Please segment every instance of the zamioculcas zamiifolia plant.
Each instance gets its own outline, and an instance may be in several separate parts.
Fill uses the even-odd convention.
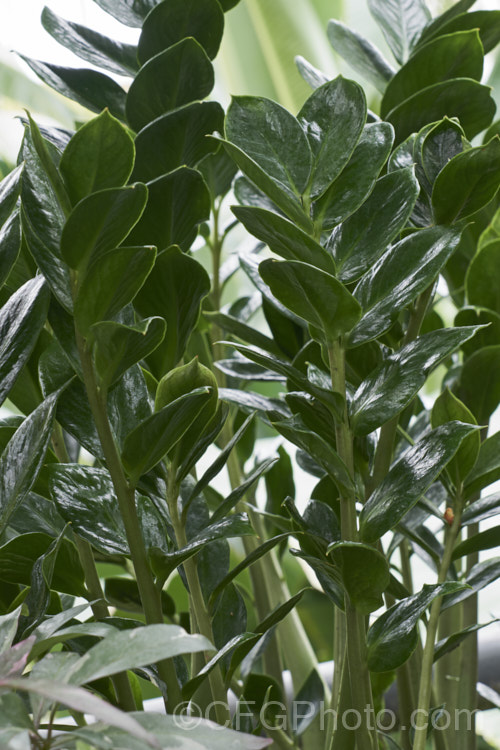
[[[0,748],[7,750],[182,748],[229,749],[375,750],[379,748],[475,750],[477,689],[489,705],[500,705],[500,695],[477,681],[477,646],[479,590],[500,577],[500,557],[478,558],[500,544],[500,528],[490,521],[500,510],[500,494],[487,488],[500,477],[500,436],[489,423],[500,401],[500,130],[490,87],[482,83],[484,57],[500,40],[500,11],[475,11],[463,0],[433,19],[423,0],[368,0],[396,61],[388,62],[370,42],[338,21],[331,21],[327,34],[335,50],[383,95],[370,111],[361,85],[340,75],[332,80],[301,57],[297,68],[314,90],[296,115],[266,97],[235,96],[226,112],[210,96],[225,17],[235,0],[95,0],[108,14],[139,31],[137,45],[122,44],[44,9],[44,29],[95,68],[68,68],[24,58],[45,83],[95,113],[74,132],[39,125],[27,113],[18,166],[0,183],[0,392],[6,407],[0,426]],[[384,713],[386,692],[397,686],[398,711]],[[426,584],[415,583],[415,562],[426,566]],[[298,466],[311,478],[309,493],[298,481]],[[159,714],[145,710],[151,697],[163,702]]]

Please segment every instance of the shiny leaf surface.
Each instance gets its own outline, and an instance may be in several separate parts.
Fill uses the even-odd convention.
[[[390,248],[373,266],[360,281],[354,291],[354,295],[364,311],[363,317],[351,333],[349,339],[350,346],[356,346],[377,337],[390,327],[397,312],[407,305],[430,285],[458,245],[461,235],[460,228],[450,228],[434,227],[411,234]],[[401,254],[405,256],[406,264],[401,263]]]
[[[412,212],[419,191],[419,187],[412,168],[407,168],[390,173],[379,179],[370,195],[358,210],[333,230],[328,242],[328,248],[332,253],[338,268],[339,279],[345,283],[354,281],[367,271],[382,254],[405,226]]]
[[[447,582],[439,585],[425,585],[420,592],[399,602],[391,607],[377,619],[375,623],[369,628],[367,636],[367,652],[369,669],[374,672],[384,672],[398,667],[408,659],[416,648],[418,641],[417,623],[427,608],[436,597],[464,588],[463,584]]]
[[[143,24],[138,46],[138,56],[141,64],[187,37],[192,37],[204,48],[209,58],[213,59],[217,54],[222,37],[224,25],[224,17],[220,4],[215,0],[170,0],[166,3],[158,3],[154,9],[149,13]]]
[[[352,422],[355,433],[360,435],[367,434],[383,424],[404,409],[417,394],[424,384],[430,370],[477,332],[476,326],[467,328],[442,329],[425,334],[388,356],[384,363],[366,378],[355,393],[352,404]],[[460,418],[449,416],[450,420]]]
[[[107,189],[91,194],[77,204],[70,215],[64,227],[61,239],[61,254],[70,267],[76,269],[84,269],[90,261],[117,247],[122,243],[141,216],[147,200],[147,189],[141,182],[128,187]]]
[[[130,86],[126,99],[126,113],[128,121],[133,129],[138,132],[149,123],[166,113],[193,101],[203,99],[210,94],[214,84],[213,68],[204,50],[194,38],[185,38],[169,48],[163,50],[143,65]]]
[[[432,193],[432,205],[436,223],[450,223],[455,220],[466,217],[474,213],[491,200],[500,186],[500,138],[495,138],[486,145],[471,149],[456,155],[442,170],[436,179]]]
[[[393,528],[418,501],[431,485],[439,474],[456,453],[463,439],[477,428],[460,422],[449,422],[433,430],[408,449],[393,466],[385,478],[372,494],[364,506],[360,516],[360,533],[362,541],[371,542],[376,541],[387,531]]]
[[[223,127],[224,113],[218,102],[193,102],[157,118],[139,132],[135,140],[136,156],[134,168],[133,179],[147,182],[155,179],[184,165],[193,168],[203,157],[217,149],[216,141],[205,137],[215,131],[221,131]]]
[[[102,254],[91,264],[80,286],[75,300],[74,309],[75,320],[81,332],[85,335],[93,324],[105,320],[110,320],[133,300],[154,266],[156,255],[155,247],[122,247]]]
[[[315,90],[302,107],[297,118],[307,137],[312,155],[312,166],[307,189],[308,194],[313,200],[324,193],[345,167],[359,140],[366,120],[366,102],[363,90],[354,82],[340,76]]]
[[[123,121],[125,117],[125,106],[126,96],[125,92],[112,78],[95,70],[63,67],[40,61],[21,55],[20,56],[38,76],[42,81],[62,95],[74,101],[93,112],[100,113],[103,109],[108,108],[112,115]]]
[[[446,36],[442,36],[417,50],[408,61],[389,82],[385,91],[381,106],[381,116],[386,117],[389,112],[411,96],[432,85],[455,78],[468,78],[480,81],[482,76],[483,68],[483,49],[477,30],[472,30]]]
[[[83,125],[70,140],[61,158],[60,168],[71,202],[75,204],[93,192],[125,185],[131,173],[134,161],[134,144],[129,134],[117,119],[104,110],[101,114]]]
[[[122,456],[123,464],[131,479],[132,484],[136,484],[141,475],[146,473],[156,465],[171,449],[181,438],[196,418],[211,396],[210,391],[206,389],[200,389],[176,400],[145,420],[128,435],[125,441]]]
[[[361,316],[361,307],[344,286],[331,275],[308,264],[296,261],[280,261],[266,260],[260,264],[259,269],[262,277],[277,298],[297,315],[322,332],[327,341],[332,342],[342,334],[352,329]]]

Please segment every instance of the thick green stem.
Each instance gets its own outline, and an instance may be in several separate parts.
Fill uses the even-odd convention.
[[[108,469],[114,486],[126,534],[141,599],[147,624],[159,624],[164,623],[160,594],[155,585],[153,576],[148,563],[147,555],[139,524],[135,502],[135,489],[129,485],[122,465],[118,448],[110,424],[107,411],[106,394],[102,392],[97,383],[91,356],[81,335],[76,330],[76,338],[80,356],[85,387]],[[158,671],[167,688],[166,709],[171,713],[182,700],[173,660],[158,661]]]
[[[350,682],[352,708],[357,711],[359,717],[364,717],[356,736],[358,750],[377,750],[378,742],[375,727],[371,722],[374,718],[374,707],[366,653],[366,634],[365,617],[359,613],[346,595],[346,605],[345,610],[347,633],[347,652]],[[336,424],[336,451],[345,464],[352,478],[354,479],[353,437],[351,432],[347,410],[345,371],[345,352],[341,341],[337,340],[329,343],[328,350],[332,389],[343,396],[345,401],[343,419]],[[355,492],[346,490],[341,498],[341,527],[342,539],[346,541],[358,541]],[[369,722],[365,722],[364,718],[369,718]]]
[[[441,597],[437,597],[432,604],[427,628],[425,645],[423,653],[417,709],[413,750],[425,750],[428,727],[429,711],[432,688],[432,671],[434,655],[434,648],[441,609]],[[458,498],[455,509],[455,515],[452,526],[446,536],[444,551],[438,575],[438,584],[445,582],[452,560],[453,551],[456,539],[460,530],[462,510],[461,498]]]
[[[188,584],[192,608],[199,632],[212,642],[214,640],[211,621],[203,595],[194,558],[189,558],[184,562],[183,566]],[[227,698],[227,693],[219,666],[217,666],[209,673],[208,677],[216,712],[217,722],[222,725],[230,726],[231,720]],[[187,545],[188,541],[178,510],[178,488],[175,482],[175,466],[171,466],[169,471],[167,487],[167,502],[178,547],[181,548]],[[212,654],[208,652],[205,656],[208,663]]]
[[[461,646],[460,650],[461,660],[460,680],[457,697],[457,709],[462,711],[466,709],[470,712],[471,722],[470,731],[458,731],[456,735],[457,743],[456,750],[475,750],[477,744],[475,727],[476,721],[477,699],[478,657],[478,644],[477,633],[472,633]],[[463,601],[463,627],[478,624],[478,597],[476,593]],[[479,561],[479,553],[474,553],[467,556],[466,569],[467,575],[473,566]],[[475,537],[479,531],[479,524],[471,524],[468,528],[468,539]]]
[[[394,446],[395,439],[399,421],[399,414],[382,426],[375,456],[373,476],[369,488],[369,495],[382,482],[390,467]],[[403,346],[411,342],[416,339],[418,335],[434,291],[435,285],[433,282],[419,297],[411,313],[406,333],[403,342]]]

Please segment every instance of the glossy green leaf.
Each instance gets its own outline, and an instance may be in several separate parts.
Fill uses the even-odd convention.
[[[312,155],[312,163],[307,192],[311,199],[315,199],[322,195],[339,175],[347,163],[359,140],[366,121],[366,101],[363,89],[356,83],[341,76],[326,83],[314,91],[302,107],[297,118],[307,137]]]
[[[495,138],[486,145],[471,149],[456,155],[442,170],[436,179],[432,193],[432,206],[436,222],[444,224],[471,215],[488,203],[496,193],[500,185],[499,173],[500,169],[500,138]]]
[[[31,130],[26,124],[21,153],[24,163],[23,177],[21,187],[22,213],[27,215],[41,241],[56,257],[60,258],[60,236],[65,219],[65,215],[57,198],[48,176],[43,166],[34,144]],[[45,146],[55,163],[57,163],[60,157],[59,151],[45,140]]]
[[[136,485],[141,475],[151,470],[174,446],[182,437],[211,397],[209,389],[198,389],[174,401],[146,419],[128,435],[125,441],[122,454],[123,465],[130,477],[131,484]]]
[[[479,10],[468,13],[461,13],[450,19],[437,30],[433,35],[454,34],[458,32],[474,29],[478,29],[485,55],[494,48],[500,40],[500,11],[496,10]],[[433,31],[432,27],[429,27],[428,32]]]
[[[432,227],[412,234],[391,247],[362,278],[354,290],[354,295],[364,311],[363,317],[350,334],[349,345],[356,346],[377,337],[390,327],[398,311],[410,303],[431,284],[459,244],[461,236],[461,229],[457,227],[452,228]],[[402,253],[405,258],[405,264],[401,263]]]
[[[49,442],[51,438],[56,406],[60,392],[56,392],[50,396],[21,423],[4,450],[0,459],[0,530],[4,530],[11,516],[20,505],[32,486],[43,463]]]
[[[469,497],[473,495],[494,482],[500,479],[500,432],[497,432],[492,435],[482,442],[477,461],[473,469],[467,477],[464,488],[465,496]]]
[[[130,235],[129,241],[134,244],[155,244],[159,252],[173,245],[177,245],[186,252],[197,237],[199,224],[208,220],[210,213],[210,197],[205,182],[198,171],[184,166],[153,181],[148,183],[148,202],[141,219]]]
[[[362,541],[375,542],[387,531],[393,528],[418,501],[457,452],[464,438],[478,427],[471,425],[453,421],[438,427],[419,440],[414,446],[410,447],[393,466],[385,478],[372,494],[365,504],[360,515],[360,533]]]
[[[242,633],[230,639],[223,647],[219,649],[216,655],[199,671],[197,675],[184,684],[182,688],[182,695],[185,700],[189,700],[192,697],[208,675],[220,662],[227,658],[238,645],[254,638],[254,634],[248,633]]]
[[[296,118],[282,106],[268,99],[260,97],[238,96],[233,99],[226,116],[225,131],[227,140],[239,148],[263,170],[283,190],[290,196],[300,196],[306,188],[311,171],[313,157],[307,137]],[[248,174],[251,180],[253,175]]]
[[[434,652],[434,662],[446,654],[449,653],[455,649],[472,634],[491,624],[498,622],[498,620],[492,620],[487,623],[471,625],[460,630],[441,640],[435,645]]]
[[[129,134],[116,118],[109,114],[108,110],[104,110],[99,116],[84,124],[71,139],[63,153],[60,164],[60,168],[70,199],[74,205],[91,193],[105,189],[124,186],[131,174],[134,161],[134,144]]]
[[[490,125],[495,113],[496,107],[489,87],[467,78],[458,78],[432,85],[414,94],[390,111],[387,115],[387,119],[393,124],[396,134],[396,144],[400,142],[429,123],[440,120],[446,116],[457,118],[469,139],[471,139]]]
[[[254,419],[254,414],[250,414],[244,421],[237,431],[235,431],[231,438],[220,452],[217,457],[198,480],[189,494],[189,499],[193,498],[200,494],[210,483],[213,478],[218,475],[226,464],[230,454],[233,449],[244,436]]]
[[[226,195],[232,187],[233,180],[238,170],[236,165],[223,148],[218,148],[217,152],[209,154],[198,164],[198,168],[203,176],[212,196],[217,197]],[[212,148],[211,142],[216,143],[214,139],[205,138],[206,146]],[[245,178],[241,177],[242,182],[246,182]],[[235,190],[235,194],[238,200],[240,199]]]
[[[133,300],[153,268],[156,257],[156,249],[152,247],[121,247],[98,256],[96,260],[91,263],[78,290],[74,306],[75,321],[80,331],[85,335],[94,323],[112,319],[115,315]]]
[[[104,388],[110,387],[134,364],[144,359],[156,349],[165,337],[166,325],[162,317],[152,317],[141,321],[133,326],[126,326],[113,321],[106,321],[93,325],[90,332],[94,343],[94,361],[96,372]]]
[[[406,62],[421,33],[432,16],[423,0],[368,0],[368,6],[371,13],[379,25],[391,50],[400,65]]]
[[[224,17],[220,4],[215,0],[170,0],[166,3],[159,3],[148,15],[143,24],[138,46],[138,56],[141,64],[187,37],[192,37],[204,48],[209,58],[213,59],[217,54],[222,37],[224,26]]]
[[[500,339],[500,316],[492,311],[482,308],[467,306],[460,309],[455,317],[454,325],[458,326],[469,325],[480,325],[484,326],[474,337],[463,345],[463,350],[465,357],[469,357],[476,351],[482,348],[496,344]]]
[[[159,750],[160,744],[152,734],[141,726],[130,714],[125,713],[88,691],[75,686],[66,684],[60,681],[41,680],[22,678],[1,678],[0,685],[4,687],[35,694],[52,703],[64,705],[78,712],[85,712],[112,726],[116,726],[155,750]]]
[[[90,261],[119,246],[125,239],[139,219],[145,207],[148,193],[145,185],[138,183],[128,187],[107,189],[92,194],[79,202],[70,215],[64,227],[61,240],[61,254],[70,267],[76,269],[84,269]]]
[[[51,589],[57,587],[53,580],[56,569],[56,563],[63,542],[64,532],[63,529],[55,539],[51,539],[47,549],[35,560],[30,573],[29,590],[23,602],[23,611],[19,624],[19,635],[21,639],[26,638],[45,618],[51,602]],[[69,590],[71,594],[81,594],[84,589],[84,579],[82,567],[77,563],[77,568],[80,575],[76,575],[75,585]]]
[[[466,576],[465,583],[470,587],[450,594],[444,598],[442,605],[443,610],[455,605],[457,603],[466,599],[480,591],[491,583],[497,580],[500,576],[500,558],[496,557],[481,562],[474,565]]]
[[[330,19],[327,29],[328,38],[335,52],[341,55],[355,71],[377,88],[382,94],[395,71],[377,48],[367,39],[338,20]]]
[[[9,217],[0,230],[0,245],[2,249],[0,256],[0,286],[2,286],[8,277],[18,257],[21,246],[21,231],[19,213],[16,211]]]
[[[148,14],[157,4],[158,0],[94,0],[101,8],[123,24],[129,26],[136,28],[141,28],[143,21]]]
[[[171,403],[197,389],[206,388],[210,389],[211,397],[206,403],[203,409],[198,413],[195,424],[188,429],[176,447],[175,455],[168,456],[177,466],[182,460],[197,443],[199,439],[216,415],[218,404],[218,390],[216,377],[210,369],[200,363],[198,357],[194,357],[191,361],[170,371],[160,380],[156,391],[155,402],[155,410],[159,411]]]
[[[99,113],[107,107],[112,115],[123,121],[125,117],[125,109],[126,93],[112,78],[95,70],[63,67],[44,62],[21,55],[19,56],[23,59],[42,81],[59,93],[94,112]]]
[[[411,167],[390,173],[379,179],[370,195],[358,210],[333,230],[328,242],[328,248],[332,253],[338,268],[339,279],[345,283],[352,282],[368,270],[404,228],[412,212],[419,190],[419,186]]]
[[[361,316],[361,308],[356,300],[335,277],[308,264],[296,261],[281,261],[267,260],[260,263],[259,270],[263,279],[277,298],[287,307],[321,332],[320,336],[331,342],[354,327]]]
[[[490,242],[495,241],[500,239],[500,209],[498,209],[491,220],[487,226],[480,235],[478,245],[478,250],[482,249],[482,247]]]
[[[50,294],[43,278],[39,276],[27,282],[12,295],[0,310],[0,403],[3,403],[32,352],[41,330],[45,324]]]
[[[500,239],[483,245],[473,258],[467,271],[466,280],[467,297],[470,304],[486,308],[500,314],[500,293],[498,288],[499,278],[500,246]]]
[[[237,357],[216,361],[216,368],[229,377],[244,380],[259,382],[283,382],[283,377],[277,373],[262,368],[262,367],[243,358]]]
[[[284,418],[289,416],[289,411],[283,406],[282,402],[276,399],[271,399],[253,391],[227,388],[221,388],[219,391],[219,396],[222,400],[237,406],[244,412],[250,414],[256,411],[261,412],[264,414],[268,411],[281,409],[281,414]]]
[[[22,206],[21,210],[22,228],[23,236],[30,253],[46,280],[57,300],[68,313],[72,313],[73,307],[73,302],[71,294],[71,285],[69,269],[59,256],[54,254],[50,248],[46,246],[41,238],[40,233],[36,232],[32,223]]]
[[[90,649],[71,668],[69,680],[73,685],[79,685],[129,669],[141,667],[157,661],[183,654],[214,650],[212,645],[204,636],[197,634],[189,634],[179,626],[158,624],[146,626],[111,634]]]
[[[129,551],[125,531],[113,485],[109,474],[106,469],[93,468],[76,464],[54,465],[50,466],[50,491],[60,513],[67,523],[71,523],[72,527],[78,535],[85,539],[96,549],[104,555],[128,555]]]
[[[321,385],[316,384],[305,376],[302,372],[285,360],[275,356],[257,348],[229,342],[222,342],[233,347],[242,354],[258,364],[275,371],[285,376],[290,382],[294,388],[308,393],[327,405],[335,411],[333,412],[343,413],[344,401],[340,394],[332,393],[330,386],[326,389]],[[289,414],[289,410],[283,410],[283,404],[281,410],[284,414]],[[242,397],[246,392],[242,391]],[[272,409],[278,408],[273,405]],[[274,401],[275,404],[280,402]]]
[[[278,255],[288,260],[295,260],[304,262],[328,273],[335,273],[335,266],[329,253],[317,242],[291,222],[277,214],[259,207],[233,206],[232,211],[245,228],[258,239],[267,244],[270,249]]]
[[[458,33],[440,37],[418,49],[410,59],[391,80],[387,86],[381,105],[381,114],[384,118],[394,108],[413,95],[432,85],[455,78],[467,78],[481,81],[483,69],[483,49],[477,29]]]
[[[128,121],[134,130],[139,131],[152,121],[170,111],[196,100],[203,99],[210,94],[214,84],[214,75],[213,68],[202,46],[194,38],[185,38],[172,46],[162,51],[143,65],[130,86],[126,100],[126,113]]]
[[[391,150],[394,138],[394,132],[392,127],[388,122],[367,123],[356,147],[343,171],[322,197],[312,205],[312,213],[315,224],[319,225],[324,231],[330,229],[356,211],[373,189],[376,180],[388,157]]]
[[[351,408],[351,420],[355,434],[362,435],[367,434],[399,414],[413,399],[424,384],[431,369],[449,355],[477,332],[477,327],[441,329],[424,334],[387,357],[383,363],[364,379],[354,396]],[[442,420],[438,424],[455,419],[462,421],[469,421],[458,416],[451,416]],[[470,436],[475,441],[476,437]]]
[[[343,584],[354,607],[363,614],[368,614],[383,605],[382,595],[388,586],[390,580],[388,563],[385,558],[379,551],[368,545],[357,542],[335,542],[328,547],[328,551],[340,568]]]
[[[438,123],[428,132],[423,141],[421,155],[423,168],[428,181],[432,185],[440,172],[452,158],[463,151],[463,143],[464,133],[459,123],[446,117]]]
[[[15,207],[20,190],[21,184],[21,177],[25,166],[21,164],[7,174],[0,183],[0,226],[4,225]]]
[[[479,522],[488,518],[494,517],[500,513],[500,493],[497,492],[486,496],[472,502],[466,508],[462,515],[462,525],[464,526]]]
[[[158,549],[151,550],[150,554],[153,571],[164,582],[174,570],[185,561],[204,549],[208,543],[221,539],[232,538],[255,534],[246,514],[240,513],[231,515],[223,519],[212,522],[201,531],[189,540],[187,544],[174,552],[166,553]]]
[[[480,425],[486,425],[500,402],[500,345],[495,345],[480,349],[466,360],[461,372],[457,393],[459,397],[472,412]],[[478,377],[481,378],[481,388],[478,389]]]
[[[452,582],[447,582],[437,585],[424,585],[420,592],[399,602],[391,607],[377,619],[373,625],[369,628],[367,636],[367,648],[368,668],[374,672],[385,672],[397,668],[409,658],[415,649],[419,640],[417,627],[418,621],[435,598],[464,588],[463,584]]]
[[[440,14],[430,22],[428,24],[422,33],[418,42],[418,45],[424,44],[435,35],[444,33],[440,30],[451,20],[457,16],[465,13],[475,4],[476,0],[459,0],[453,3],[445,12]]]
[[[44,28],[54,39],[84,60],[96,66],[109,71],[115,74],[129,76],[137,71],[139,66],[137,60],[137,51],[135,46],[118,42],[80,24],[66,20],[57,15],[50,8],[46,7],[42,10],[41,21]]]
[[[275,341],[250,325],[245,323],[234,317],[223,313],[211,312],[205,312],[204,315],[210,322],[218,326],[224,331],[236,337],[242,341],[259,347],[264,350],[279,356],[281,352]]]
[[[254,470],[244,479],[240,485],[233,489],[226,499],[217,507],[212,516],[212,521],[215,522],[227,515],[244,497],[246,494],[259,480],[277,461],[277,457],[273,457],[258,464]]]
[[[477,424],[475,418],[466,406],[447,388],[440,395],[435,401],[431,413],[431,424],[433,428],[452,420],[473,424]],[[476,431],[464,439],[455,456],[448,466],[448,470],[457,484],[465,479],[476,462],[481,444],[480,433]]]
[[[166,320],[168,332],[164,341],[154,352],[152,358],[157,376],[161,377],[166,372],[177,365],[183,355],[191,333],[195,327],[199,318],[201,302],[210,291],[210,280],[205,270],[196,260],[181,252],[179,248],[173,247],[158,256],[154,271],[136,298],[135,304],[142,316],[160,315]]]
[[[318,435],[306,428],[302,420],[297,416],[290,419],[276,421],[273,417],[272,423],[276,430],[288,440],[309,454],[314,460],[334,481],[342,492],[346,488],[353,490],[353,481],[345,464],[331,445]]]
[[[212,607],[222,592],[240,573],[266,554],[277,545],[289,537],[292,532],[287,532],[276,536],[260,543],[256,549],[247,555],[242,562],[232,568],[229,572],[218,584],[211,594],[209,602]]]
[[[241,138],[242,148],[227,140],[216,138],[222,144],[228,155],[237,165],[242,172],[279,208],[300,227],[309,233],[312,228],[312,223],[304,211],[299,199],[287,185],[278,178],[267,172],[265,167],[261,166],[257,161],[258,155],[253,159],[244,151],[245,141]],[[269,208],[266,201],[265,207]]]
[[[32,585],[32,576],[35,563],[39,559],[43,564],[43,559],[55,541],[53,537],[43,533],[35,532],[16,536],[0,547],[0,575],[2,580],[28,586]],[[75,546],[68,539],[61,539],[58,545],[54,559],[56,563],[51,574],[51,585],[54,590],[67,593],[74,596],[85,596],[84,575]],[[43,570],[38,569],[37,575],[43,577]]]
[[[478,533],[471,537],[459,543],[453,550],[453,560],[457,559],[461,557],[500,546],[500,526],[497,526]]]
[[[215,131],[221,131],[223,127],[224,113],[218,102],[194,102],[157,118],[139,132],[135,140],[136,156],[133,175],[133,180],[150,181],[183,165],[194,167],[198,162],[217,148],[216,141],[205,137]]]

